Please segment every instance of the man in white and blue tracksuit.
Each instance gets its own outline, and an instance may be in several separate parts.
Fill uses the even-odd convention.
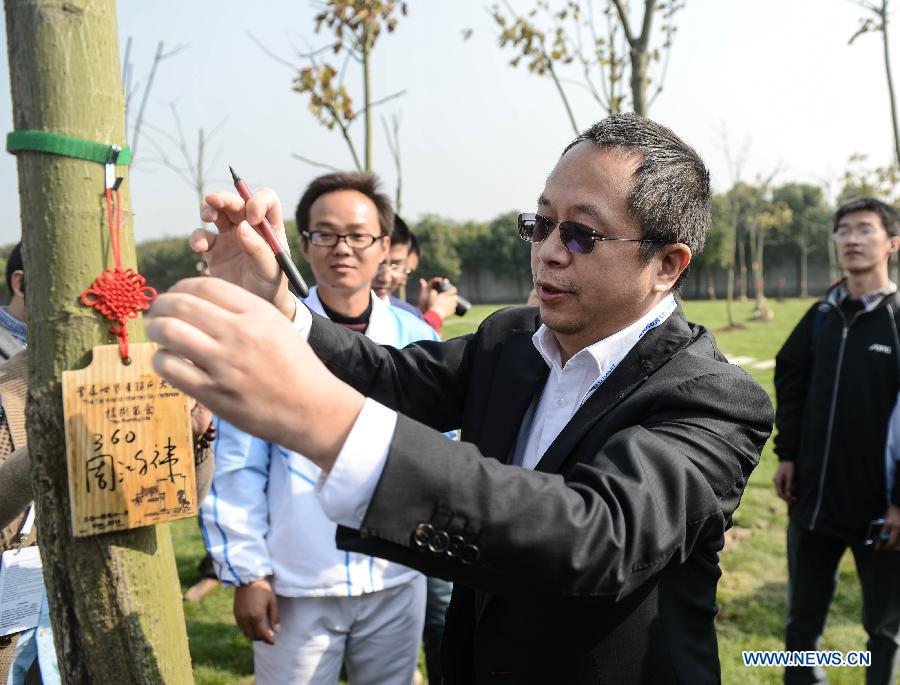
[[[410,685],[415,670],[424,618],[425,580],[420,573],[395,563],[335,548],[336,525],[325,516],[315,494],[320,470],[301,455],[242,432],[218,420],[214,482],[200,512],[207,545],[222,583],[236,587],[235,616],[241,630],[254,641],[254,666],[257,684],[337,683],[343,663],[351,683]],[[370,291],[371,280],[389,250],[389,237],[381,226],[393,226],[389,200],[378,191],[374,176],[354,173],[321,176],[310,185],[297,207],[297,225],[301,232],[301,249],[312,267],[317,283],[304,303],[311,310],[383,344],[401,347],[418,340],[438,340],[434,331],[421,319],[381,301]]]

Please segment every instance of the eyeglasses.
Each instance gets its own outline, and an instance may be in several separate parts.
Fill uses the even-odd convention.
[[[524,241],[540,243],[544,241],[550,234],[555,226],[559,224],[560,238],[562,243],[569,252],[579,254],[589,254],[592,250],[595,242],[610,241],[619,242],[664,243],[667,241],[638,238],[618,238],[602,236],[589,226],[577,222],[569,221],[555,222],[539,214],[529,213],[523,213],[518,216],[518,234]]]
[[[851,239],[855,234],[860,240],[867,240],[874,237],[878,232],[879,229],[874,226],[868,225],[862,225],[854,228],[843,226],[838,228],[834,234],[834,239],[839,242],[844,242]]]
[[[315,246],[326,247],[334,247],[342,238],[351,249],[366,249],[372,246],[376,241],[388,236],[385,235],[374,236],[368,233],[357,233],[341,234],[328,231],[315,231],[309,232],[307,231],[302,234]]]
[[[402,274],[408,276],[412,274],[413,270],[405,266],[405,262],[398,262],[392,263],[384,262],[379,265],[379,270],[387,270],[396,275]]]

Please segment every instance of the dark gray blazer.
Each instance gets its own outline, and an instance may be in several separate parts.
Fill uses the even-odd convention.
[[[530,339],[540,323],[536,307],[501,310],[484,321],[475,334],[441,343],[418,343],[401,350],[379,346],[315,316],[309,341],[331,371],[367,395],[401,412],[385,468],[359,531],[339,527],[338,547],[389,559],[456,582],[442,649],[446,683],[599,683],[622,684],[714,683],[720,680],[714,622],[718,559],[726,530],[772,426],[773,410],[767,394],[741,369],[725,362],[708,330],[686,322],[680,307],[663,324],[647,333],[565,427],[533,471],[507,465],[523,417],[549,372]],[[440,432],[461,426],[463,443],[449,442]]]

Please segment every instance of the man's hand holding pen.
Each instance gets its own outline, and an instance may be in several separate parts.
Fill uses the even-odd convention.
[[[195,230],[189,239],[193,251],[205,255],[211,276],[228,281],[270,302],[283,314],[290,319],[294,318],[296,302],[288,290],[287,281],[272,251],[263,238],[252,227],[267,217],[279,239],[286,245],[282,208],[280,202],[274,192],[268,189],[260,189],[247,203],[234,192],[220,192],[207,195],[201,210],[201,219],[216,224],[218,235],[202,228]]]
[[[301,453],[326,471],[330,470],[366,399],[329,372],[293,325],[271,305],[242,288],[212,277],[185,279],[157,298],[148,315],[147,336],[161,346],[152,360],[155,371],[229,423],[256,436]],[[237,258],[245,265],[253,264],[252,259],[235,251],[227,265],[241,276],[250,266],[235,267]]]

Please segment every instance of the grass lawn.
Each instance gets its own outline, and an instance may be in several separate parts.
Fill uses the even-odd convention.
[[[723,682],[752,685],[781,683],[780,669],[744,668],[740,657],[743,649],[782,649],[786,578],[785,541],[785,505],[776,497],[771,483],[776,463],[770,444],[766,446],[761,463],[751,478],[721,558],[723,574],[717,595],[721,610],[717,621]],[[205,685],[252,682],[252,656],[250,643],[236,630],[231,612],[232,591],[220,589],[208,596],[201,604],[184,606],[196,681]],[[776,318],[769,323],[749,322],[753,302],[735,303],[735,318],[745,329],[725,332],[726,318],[724,302],[685,302],[687,317],[714,330],[720,349],[730,357],[753,358],[742,365],[773,395],[773,369],[768,364],[802,314],[810,305],[810,301],[771,302]],[[860,591],[850,554],[842,562],[839,588],[831,610],[822,648],[845,651],[865,649],[865,634],[860,624]],[[196,567],[203,553],[203,544],[194,519],[171,524],[179,573],[184,590],[198,579]],[[474,306],[465,317],[447,321],[443,332],[447,338],[474,330],[479,322],[498,306]],[[861,669],[829,669],[830,682],[837,685],[854,685],[864,680]]]

